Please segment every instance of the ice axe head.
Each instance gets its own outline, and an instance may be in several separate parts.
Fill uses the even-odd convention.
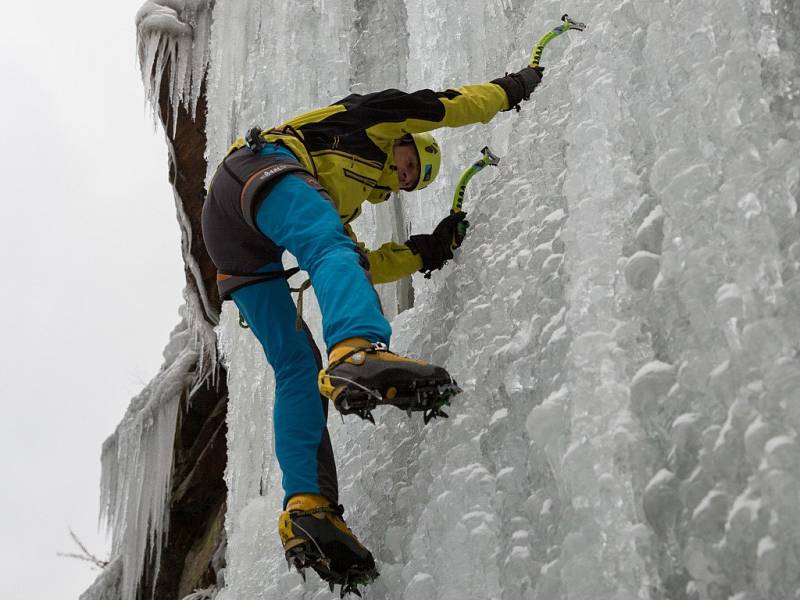
[[[496,166],[499,164],[500,158],[491,151],[487,145],[480,151],[483,155],[482,162],[486,165]]]
[[[566,27],[565,31],[571,29],[571,30],[584,31],[586,27],[584,23],[576,21],[572,19],[566,14],[561,16],[561,21],[565,24],[561,27]]]

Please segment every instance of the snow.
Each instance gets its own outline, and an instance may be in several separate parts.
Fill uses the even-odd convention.
[[[682,598],[790,598],[800,589],[800,551],[799,458],[800,229],[796,220],[800,183],[800,75],[799,6],[782,0],[604,1],[570,5],[570,14],[590,25],[586,32],[562,35],[545,50],[546,77],[529,103],[486,124],[437,133],[445,156],[440,181],[421,192],[365,209],[356,231],[369,246],[430,230],[446,212],[458,176],[486,143],[504,155],[500,166],[473,179],[465,206],[473,227],[457,258],[429,280],[413,276],[413,297],[407,284],[384,286],[379,292],[394,326],[393,350],[444,363],[466,390],[450,409],[451,419],[426,425],[390,410],[376,411],[378,427],[332,415],[330,422],[347,522],[375,553],[382,576],[364,592],[365,598],[644,599],[652,596]],[[488,80],[523,65],[534,41],[563,11],[551,0],[368,3],[346,0],[296,2],[147,2],[139,14],[139,49],[149,97],[167,61],[173,61],[171,102],[193,107],[207,71],[209,174],[232,139],[254,124],[269,125],[347,95],[390,86],[417,90]],[[328,598],[327,586],[286,572],[275,529],[282,493],[272,446],[271,400],[275,385],[258,343],[226,305],[216,332],[229,376],[227,566],[219,599]],[[162,521],[164,472],[140,481],[144,466],[168,459],[163,441],[177,403],[151,390],[133,406],[106,453],[122,464],[107,475],[105,499],[125,565],[123,600],[129,600],[147,520]],[[313,298],[305,312],[319,340],[319,316]],[[194,352],[208,343],[205,331],[192,335]],[[205,298],[190,297],[189,315],[203,309]],[[180,373],[178,353],[169,372]]]

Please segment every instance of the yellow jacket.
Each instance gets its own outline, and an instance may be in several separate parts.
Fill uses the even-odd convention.
[[[365,95],[353,94],[330,106],[302,114],[273,129],[262,131],[264,140],[284,143],[326,189],[332,198],[349,235],[360,245],[349,225],[361,213],[362,202],[380,203],[386,201],[392,192],[400,189],[392,150],[393,142],[408,133],[419,133],[443,127],[458,127],[479,122],[487,123],[500,111],[509,109],[508,97],[503,88],[493,82],[436,92],[426,89],[411,93],[390,89]],[[404,244],[388,242],[376,250],[367,250],[373,283],[385,283],[403,278],[422,268],[421,259]]]

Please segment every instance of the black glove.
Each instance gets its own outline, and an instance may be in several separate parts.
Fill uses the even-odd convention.
[[[543,74],[544,68],[540,66],[535,67],[526,67],[516,73],[508,74],[504,77],[496,79],[491,82],[500,85],[506,93],[509,101],[509,110],[516,107],[519,111],[519,103],[523,100],[528,100],[531,94],[536,88],[541,81]]]
[[[424,267],[419,271],[425,274],[426,278],[430,278],[431,272],[442,268],[447,261],[453,258],[453,249],[460,247],[465,237],[469,222],[465,220],[466,212],[452,212],[436,226],[432,234],[412,235],[406,244],[413,253],[420,256]]]

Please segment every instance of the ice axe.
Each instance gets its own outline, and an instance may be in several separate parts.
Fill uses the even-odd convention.
[[[565,13],[561,18],[562,23],[541,37],[537,42],[533,49],[530,60],[529,66],[533,68],[540,66],[540,62],[543,50],[547,44],[560,35],[570,30],[584,31],[586,27],[585,23],[578,22],[572,19]]]
[[[451,209],[451,213],[457,213],[462,211],[466,187],[472,177],[488,165],[495,166],[499,164],[500,158],[496,155],[486,146],[481,151],[482,157],[471,165],[462,173],[455,190]],[[466,232],[466,227],[464,223],[459,223],[459,235],[463,236]],[[454,239],[451,243],[451,249],[455,250],[458,246]]]
[[[500,158],[486,146],[481,151],[482,157],[463,172],[455,189],[451,213],[461,213],[466,187],[472,177],[487,165],[498,166]],[[587,28],[585,24],[572,19],[565,13],[561,18],[561,24],[539,38],[532,51],[529,67],[539,67],[542,54],[544,49],[553,39],[570,30],[583,31]],[[465,223],[459,223],[459,235],[463,236],[467,232]],[[454,239],[451,243],[451,249],[455,250],[458,247]]]
[[[478,172],[488,165],[496,166],[500,159],[486,146],[481,151],[483,156],[463,172],[456,188],[453,201],[452,212],[461,212],[466,186],[470,179]],[[539,67],[542,53],[547,44],[560,35],[570,30],[585,31],[586,24],[573,20],[565,13],[561,18],[561,24],[541,37],[533,48],[529,65],[531,67]]]
[[[455,189],[452,206],[452,212],[461,212],[465,193],[466,186],[474,175],[488,165],[495,166],[499,165],[500,157],[496,156],[486,145],[481,151],[482,157],[471,165],[463,172]]]
[[[472,177],[488,165],[495,166],[499,164],[500,158],[493,153],[486,145],[481,151],[482,157],[476,161],[463,171],[455,190],[450,214],[453,215],[462,212],[462,208],[465,194],[466,187]],[[469,223],[463,220],[456,224],[457,231],[450,243],[451,251],[456,249],[460,246],[456,241],[456,236],[460,237],[463,241]],[[424,274],[425,279],[430,279],[431,275],[431,270]]]

